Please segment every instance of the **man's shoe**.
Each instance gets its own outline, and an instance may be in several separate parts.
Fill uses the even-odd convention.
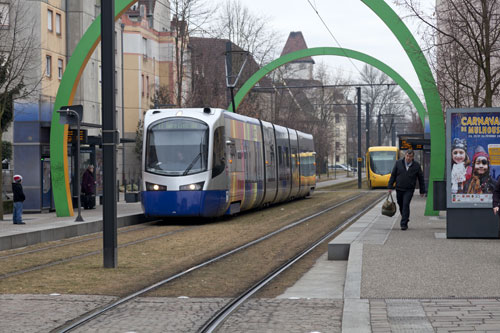
[[[401,226],[401,230],[406,230],[409,228],[406,226]]]
[[[25,224],[25,222],[14,222],[14,224]]]

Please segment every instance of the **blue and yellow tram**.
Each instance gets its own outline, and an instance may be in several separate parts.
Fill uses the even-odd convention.
[[[315,155],[312,135],[220,109],[206,108],[195,109],[157,109],[147,111],[144,118],[143,167],[143,191],[140,196],[145,216],[193,216],[214,217],[238,212],[309,195],[314,191],[316,183],[315,176]]]
[[[366,154],[366,169],[369,188],[382,187],[387,187],[390,177],[391,172],[399,155],[399,151],[397,147],[389,146],[375,146],[373,147],[369,147]]]

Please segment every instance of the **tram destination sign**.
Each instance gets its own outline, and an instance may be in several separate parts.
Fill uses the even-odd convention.
[[[424,150],[425,146],[430,144],[430,140],[428,139],[407,138],[399,138],[399,146],[400,150],[406,150],[410,149],[415,150]]]

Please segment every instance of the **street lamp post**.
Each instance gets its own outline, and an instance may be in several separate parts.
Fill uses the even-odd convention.
[[[78,207],[78,215],[75,220],[75,222],[83,222],[84,220],[81,215],[81,198],[80,191],[81,193],[80,184],[80,163],[79,159],[80,153],[80,113],[74,110],[67,106],[57,111],[63,117],[60,117],[60,124],[74,124],[76,122],[71,119],[76,116],[77,133],[76,135],[77,149],[74,160],[76,177],[76,187]],[[83,110],[81,105],[79,106],[72,106],[73,108],[80,109],[82,114]]]

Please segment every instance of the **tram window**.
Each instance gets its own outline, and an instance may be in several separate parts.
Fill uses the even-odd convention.
[[[284,148],[285,152],[286,165],[288,167],[290,167],[290,160],[289,151],[288,147],[286,147]]]
[[[282,147],[280,146],[278,146],[278,162],[279,166],[282,166],[283,164],[283,156]]]
[[[212,171],[212,178],[215,177],[223,172],[225,167],[224,148],[224,127],[221,126],[214,130],[214,136],[213,158]]]

